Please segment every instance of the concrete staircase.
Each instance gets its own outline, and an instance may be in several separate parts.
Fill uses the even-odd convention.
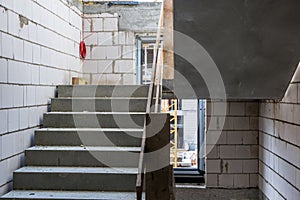
[[[51,112],[44,114],[44,123],[43,128],[35,132],[35,146],[25,150],[25,167],[14,172],[14,190],[5,195],[0,199],[70,199],[104,199],[108,200],[123,199],[136,199],[135,188],[142,133],[146,106],[148,86],[58,86],[58,98],[52,99],[51,106]]]

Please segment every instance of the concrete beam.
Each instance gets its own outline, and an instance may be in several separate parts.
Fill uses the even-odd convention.
[[[111,14],[118,13],[119,17],[119,30],[123,31],[127,31],[155,33],[157,32],[157,23],[159,20],[160,7],[161,3],[153,2],[140,2],[136,5],[113,5],[109,6],[107,2],[98,2],[91,5],[85,5],[83,13],[88,14],[110,13]]]
[[[175,57],[176,68],[175,81],[175,91],[178,98],[222,98],[222,88],[216,82],[223,81],[228,99],[272,99],[281,100],[294,73],[299,63],[300,43],[299,37],[300,33],[300,28],[299,24],[300,16],[300,0],[289,0],[288,2],[283,0],[253,0],[249,1],[239,0],[228,0],[224,1],[214,0],[192,0],[188,1],[180,0],[174,0],[174,8],[175,30],[181,34],[175,34],[175,52],[182,54]],[[219,73],[211,73],[217,69]],[[213,96],[210,91],[215,92]],[[191,86],[190,90],[186,86]]]

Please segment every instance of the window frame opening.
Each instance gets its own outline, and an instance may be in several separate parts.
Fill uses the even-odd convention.
[[[136,38],[136,80],[137,84],[141,85],[144,84],[148,84],[150,83],[146,76],[149,75],[150,78],[152,74],[152,72],[153,57],[151,57],[151,51],[155,50],[154,49],[154,46],[156,42],[156,36],[152,35],[147,36],[137,35]],[[160,45],[162,45],[163,38],[161,37]]]

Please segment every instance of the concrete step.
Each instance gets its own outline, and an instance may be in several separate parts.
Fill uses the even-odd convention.
[[[58,166],[81,167],[122,167],[137,168],[139,159],[140,147],[90,147],[92,146],[83,147],[43,146],[35,146],[30,148],[25,151],[25,166]]]
[[[112,112],[110,111],[117,112],[145,112],[146,110],[147,99],[139,97],[140,98],[60,98],[52,99],[51,104],[51,111],[58,112],[64,111],[65,112],[80,112],[84,111],[95,112]]]
[[[58,86],[58,97],[147,97],[148,91],[148,86],[144,85],[127,85],[129,86],[121,85],[80,85],[76,86],[68,85],[60,85],[62,86]]]
[[[141,140],[143,129],[122,129],[114,128],[116,129],[111,128],[101,129],[81,129],[71,128],[67,129],[63,128],[64,129],[56,128],[48,128],[44,129],[40,129],[35,131],[35,145],[54,146],[78,146],[82,145],[89,146],[118,146],[137,147],[141,145]]]
[[[64,200],[122,200],[135,200],[136,198],[136,193],[134,192],[103,192],[81,191],[62,191],[32,190],[14,190],[0,198],[0,199],[5,200],[43,200],[47,199]]]
[[[107,112],[52,112],[44,114],[44,127],[47,128],[143,128],[144,120],[144,113],[138,112],[133,113],[129,113],[113,112],[115,113]]]
[[[24,167],[14,172],[14,190],[57,190],[80,191],[105,191],[128,192],[134,192],[137,174],[137,168],[111,168],[89,167]]]

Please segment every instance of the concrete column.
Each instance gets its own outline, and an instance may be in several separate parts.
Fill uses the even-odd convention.
[[[146,177],[146,200],[160,200],[170,199],[170,195],[172,194],[172,184],[173,180],[172,176],[173,172],[169,164],[170,152],[170,118],[169,114],[162,114],[150,114],[148,120],[147,130],[146,151],[146,166],[147,170]]]

